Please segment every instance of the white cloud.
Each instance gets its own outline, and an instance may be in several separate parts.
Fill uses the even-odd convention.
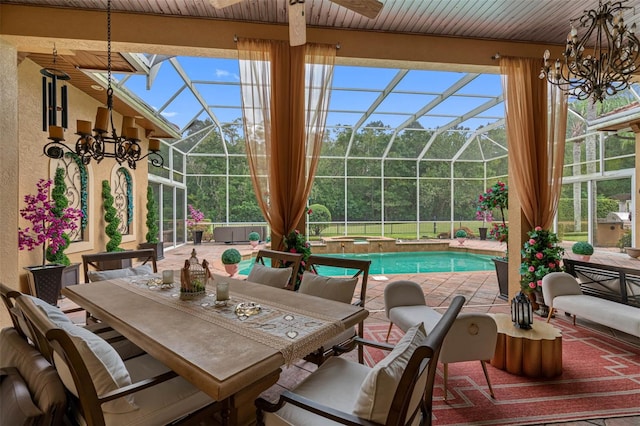
[[[221,78],[231,78],[237,81],[239,81],[239,77],[237,74],[233,74],[225,70],[220,69],[216,69],[215,72],[216,77]]]
[[[179,114],[176,112],[162,112],[161,115],[163,115],[165,117],[169,118],[177,116]]]

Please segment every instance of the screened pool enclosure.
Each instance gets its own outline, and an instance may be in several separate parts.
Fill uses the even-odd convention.
[[[508,183],[503,94],[499,75],[392,68],[373,68],[335,65],[326,130],[316,179],[308,202],[312,209],[305,232],[311,238],[338,235],[379,235],[401,239],[419,239],[446,236],[461,225],[475,231],[484,224],[476,219],[477,196],[498,180]],[[245,149],[238,59],[138,56],[148,66],[149,74],[116,75],[116,89],[153,108],[157,115],[177,127],[183,139],[163,140],[162,153],[166,164],[161,168],[149,167],[149,178],[160,206],[160,227],[166,246],[183,245],[189,238],[185,223],[188,203],[203,211],[208,225],[205,241],[215,226],[239,224],[265,224],[252,189]],[[563,187],[555,229],[567,240],[588,240],[603,246],[614,246],[631,235],[631,220],[615,213],[629,212],[634,195],[635,139],[631,130],[599,131],[608,124],[640,115],[637,85],[600,105],[575,101],[570,106]]]

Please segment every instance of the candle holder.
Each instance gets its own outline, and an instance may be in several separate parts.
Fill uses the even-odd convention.
[[[522,329],[531,329],[533,314],[531,303],[528,296],[522,292],[518,292],[511,302],[511,311],[512,321],[515,327]]]

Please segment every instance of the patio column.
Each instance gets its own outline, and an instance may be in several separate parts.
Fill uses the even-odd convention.
[[[640,151],[640,122],[635,122],[630,125],[632,131],[634,132],[635,140],[635,180],[634,185],[636,193],[633,195],[634,205],[632,206],[631,219],[633,226],[632,232],[634,232],[633,247],[640,247],[640,230],[638,227],[638,220],[640,213],[640,157],[637,155]]]
[[[2,82],[0,86],[0,121],[2,153],[0,157],[0,178],[2,182],[2,190],[0,190],[0,231],[3,241],[0,245],[0,281],[11,287],[18,289],[19,285],[18,260],[18,230],[19,193],[18,189],[19,167],[18,120],[18,86],[17,53],[16,48],[0,39],[0,75],[2,75]],[[5,309],[0,309],[0,327],[7,326],[11,323]]]

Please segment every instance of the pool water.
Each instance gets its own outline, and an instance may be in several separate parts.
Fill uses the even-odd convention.
[[[491,260],[494,256],[444,251],[436,252],[406,252],[384,253],[348,254],[333,254],[329,256],[356,259],[371,260],[369,275],[392,274],[429,273],[436,272],[462,272],[494,270],[494,265]],[[344,275],[352,275],[354,271],[342,268],[322,267],[319,272],[323,275],[339,276]],[[239,273],[248,276],[254,259],[241,261]]]

